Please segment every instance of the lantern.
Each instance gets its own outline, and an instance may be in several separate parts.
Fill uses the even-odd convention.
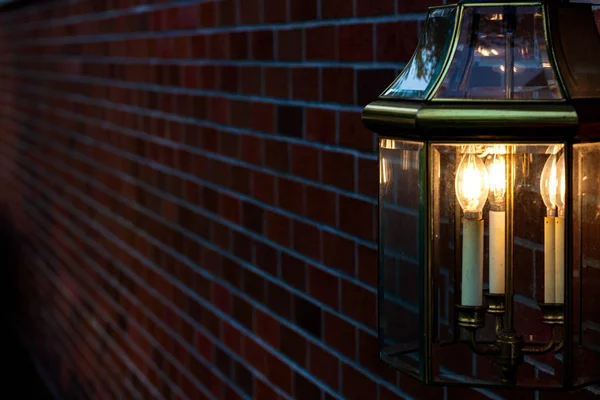
[[[600,289],[600,40],[590,5],[551,1],[471,1],[430,9],[417,50],[399,77],[363,113],[364,124],[378,134],[380,175],[378,328],[381,361],[431,384],[485,387],[574,388],[596,383],[600,377]]]

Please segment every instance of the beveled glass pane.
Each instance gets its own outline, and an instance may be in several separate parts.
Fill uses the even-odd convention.
[[[455,54],[447,74],[435,97],[441,99],[551,100],[562,98],[554,71],[549,59],[544,31],[544,20],[541,6],[502,7],[498,6],[477,6],[464,8],[461,31]]]
[[[542,322],[541,304],[562,301],[558,275],[564,270],[564,263],[557,262],[561,250],[565,248],[564,236],[552,235],[551,246],[546,240],[546,224],[551,223],[552,232],[558,231],[557,225],[564,226],[564,219],[557,221],[564,211],[560,163],[564,148],[559,145],[537,144],[517,145],[481,143],[477,144],[432,144],[430,152],[432,237],[433,326],[434,331],[432,347],[433,361],[432,370],[434,380],[442,383],[459,382],[485,386],[501,384],[502,371],[494,354],[476,354],[468,344],[470,331],[458,321],[461,306],[483,309],[481,325],[476,334],[479,349],[487,348],[497,340],[498,317],[490,312],[490,293],[507,301],[506,279],[512,259],[512,280],[514,291],[513,314],[513,328],[527,346],[540,346],[554,339],[559,343],[563,336],[563,326],[552,329]],[[562,385],[562,360],[559,354],[551,353],[542,355],[528,355],[516,369],[516,386],[558,387]],[[504,328],[508,327],[508,320],[500,318]],[[550,198],[552,204],[546,205],[543,198]],[[512,197],[512,220],[509,206]],[[513,231],[509,230],[511,220]]]
[[[421,317],[419,298],[421,284],[420,275],[422,246],[421,241],[422,230],[420,212],[420,201],[422,186],[420,179],[420,161],[423,145],[419,143],[386,139],[380,139],[380,245],[379,335],[381,349],[385,361],[397,367],[406,368],[415,375],[420,374],[419,345],[419,324]]]
[[[600,372],[598,368],[600,364],[600,298],[597,294],[600,289],[600,178],[598,172],[600,168],[600,144],[583,144],[574,146],[573,183],[574,187],[573,208],[573,292],[572,296],[573,304],[573,343],[574,357],[573,361],[575,384],[579,385],[600,379]]]
[[[440,72],[452,37],[456,15],[456,7],[446,7],[431,10],[423,31],[420,43],[412,59],[397,79],[382,95],[385,96],[421,99],[425,98]]]

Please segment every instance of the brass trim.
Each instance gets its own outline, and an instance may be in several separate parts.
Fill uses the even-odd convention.
[[[468,330],[476,330],[485,327],[485,315],[486,309],[482,306],[464,306],[456,303],[455,308],[458,314],[457,321],[459,326]]]
[[[511,137],[524,140],[533,139],[537,141],[554,140],[564,140],[576,134],[578,123],[578,117],[574,108],[566,104],[536,105],[496,104],[492,106],[484,106],[476,104],[430,104],[422,107],[417,114],[417,127],[424,137],[452,137],[456,140],[467,138],[478,137],[480,141],[488,140],[493,141],[505,141]]]
[[[405,133],[416,132],[416,117],[418,112],[423,105],[421,103],[397,102],[380,100],[367,105],[364,109],[362,115],[363,122],[366,127],[381,134],[388,132],[393,136],[397,136],[400,132]]]

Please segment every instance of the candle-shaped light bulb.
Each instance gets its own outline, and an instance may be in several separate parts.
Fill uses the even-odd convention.
[[[564,277],[565,255],[564,251],[565,245],[564,241],[565,205],[566,190],[565,173],[565,158],[563,153],[557,161],[557,188],[556,203],[558,211],[558,215],[555,219],[555,294],[554,303],[564,303]]]
[[[489,157],[487,166],[489,183],[489,199],[492,210],[497,211],[501,211],[505,210],[506,190],[506,159],[505,155],[506,151],[505,146],[495,146],[492,153]]]
[[[489,150],[490,154],[487,161],[487,166],[489,181],[489,199],[490,203],[489,220],[489,288],[490,293],[497,294],[505,293],[505,246],[506,224],[506,193],[507,189],[506,172],[506,146],[502,145],[497,145]]]
[[[547,211],[547,215],[544,219],[544,301],[547,303],[554,303],[556,298],[556,276],[557,272],[556,263],[556,231],[557,225],[556,208],[560,200],[560,193],[558,169],[558,160],[556,148],[554,148],[547,160],[542,171],[540,182],[540,192]]]
[[[565,190],[566,192],[565,183],[565,166],[564,155],[561,155],[558,159],[556,163],[556,186],[554,198],[554,201],[558,210],[558,216],[564,216],[565,198]]]
[[[457,171],[455,183],[456,196],[464,214],[462,221],[463,228],[462,243],[462,273],[461,304],[465,306],[481,306],[483,302],[482,296],[483,286],[483,221],[481,214],[487,199],[489,188],[487,172],[483,161],[470,148],[461,161]]]
[[[467,219],[477,219],[481,218],[481,213],[485,205],[488,195],[489,188],[488,175],[483,161],[475,153],[467,153],[463,158],[458,168],[455,183],[455,188],[458,201]]]
[[[556,209],[559,191],[558,172],[557,164],[558,162],[556,154],[551,154],[546,162],[541,175],[540,184],[540,190],[542,198],[547,210],[547,215],[552,217],[556,215]]]

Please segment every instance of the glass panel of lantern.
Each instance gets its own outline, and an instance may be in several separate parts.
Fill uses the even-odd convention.
[[[509,98],[515,100],[549,100],[562,98],[555,75],[550,63],[544,32],[544,23],[541,6],[506,7],[474,6],[467,6],[464,12],[460,35],[455,55],[445,79],[435,97],[439,99],[449,98],[456,99],[494,99]],[[513,74],[507,73],[507,64],[512,65]],[[505,93],[508,87],[513,93]],[[506,79],[514,80],[507,84]]]
[[[419,339],[420,317],[422,313],[421,294],[422,280],[424,246],[420,239],[423,235],[422,207],[423,175],[423,144],[414,142],[389,139],[380,139],[380,237],[383,239],[380,244],[380,265],[379,272],[380,286],[385,289],[379,291],[379,335],[381,355],[386,361],[395,366],[404,368],[418,377],[423,366],[419,356]]]
[[[431,144],[431,169],[432,265],[434,325],[433,350],[433,380],[444,382],[466,382],[496,384],[501,381],[501,370],[496,359],[488,354],[475,354],[472,348],[463,344],[469,340],[468,332],[455,324],[460,306],[484,306],[489,295],[505,295],[506,257],[513,258],[514,329],[524,335],[525,345],[546,345],[552,340],[559,344],[563,335],[563,325],[551,327],[542,322],[538,304],[564,303],[565,238],[564,233],[564,215],[566,194],[563,146],[553,144],[523,145],[473,144]],[[555,378],[547,381],[552,386],[562,385],[561,360],[556,354],[532,355],[518,368],[517,377],[519,385],[534,385],[540,371],[554,371]],[[487,313],[485,326],[476,332],[477,343],[493,343],[496,338],[496,329],[505,324],[503,318]],[[512,237],[507,240],[507,197],[513,200]],[[508,175],[513,176],[513,183],[509,185]]]
[[[572,274],[573,278],[572,285],[573,313],[572,329],[573,337],[573,376],[575,385],[583,385],[598,380],[600,376],[600,322],[600,297],[597,293],[600,286],[600,173],[600,144],[596,143],[574,144],[573,159],[573,224],[572,229],[573,251],[572,261],[573,269]]]

